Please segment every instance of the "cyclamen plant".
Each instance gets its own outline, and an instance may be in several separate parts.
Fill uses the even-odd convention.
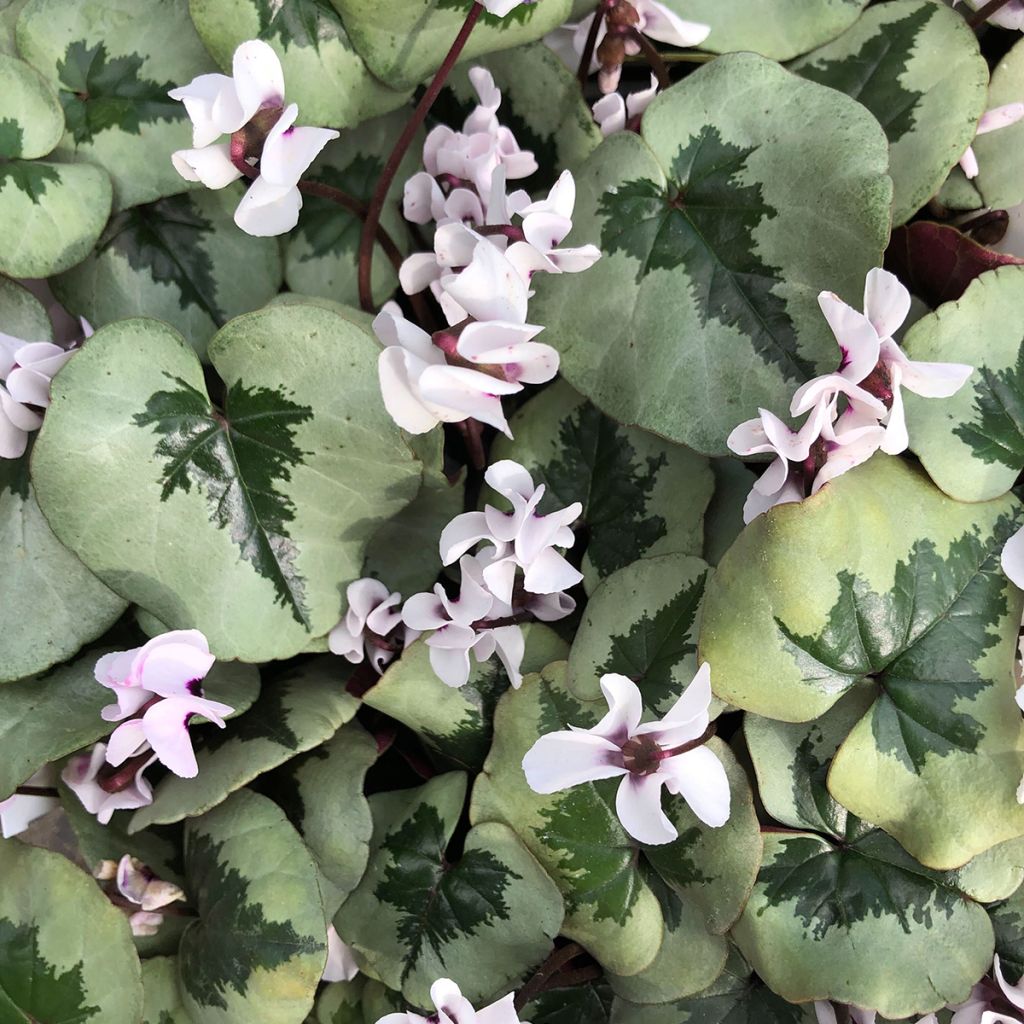
[[[0,1023],[194,1024],[1024,1024],[1024,504],[1024,44],[1019,0],[590,0],[19,0],[0,8],[0,572]]]

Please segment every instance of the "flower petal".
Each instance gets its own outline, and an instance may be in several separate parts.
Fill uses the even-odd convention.
[[[821,292],[818,297],[818,303],[842,352],[842,357],[839,372],[849,380],[858,383],[868,375],[878,362],[880,339],[878,333],[869,318],[851,307],[832,292]]]
[[[525,755],[522,764],[527,782],[535,792],[549,794],[587,782],[624,775],[626,771],[621,762],[621,749],[606,738],[587,731],[557,731],[540,737]]]
[[[267,135],[260,159],[260,176],[275,186],[295,186],[313,161],[329,142],[339,137],[339,131],[315,127],[293,127],[298,111],[297,104],[290,104]]]
[[[301,194],[296,187],[274,186],[261,177],[255,180],[241,200],[234,214],[235,224],[248,234],[258,237],[279,235],[291,230],[297,224],[302,202]]]
[[[243,43],[236,49],[233,58],[233,78],[235,91],[244,116],[244,123],[251,119],[256,112],[263,107],[277,107],[283,105],[285,93],[284,75],[280,61],[275,52],[267,43],[260,40],[251,40]]]
[[[658,775],[663,777],[668,790],[683,797],[695,815],[703,822],[711,827],[720,827],[729,820],[731,799],[729,782],[725,769],[717,755],[705,745],[666,759],[659,767]]]
[[[661,804],[661,788],[664,780],[660,773],[643,776],[628,774],[622,780],[616,793],[616,813],[625,831],[636,840],[647,845],[660,845],[674,841],[678,836],[677,830],[663,812]]]
[[[864,311],[880,339],[891,338],[904,322],[910,311],[911,301],[910,293],[895,275],[881,268],[874,268],[866,274],[864,297]]]
[[[443,565],[448,565],[456,561],[478,542],[491,539],[484,513],[479,511],[471,511],[457,516],[443,528],[439,542],[440,556]]]
[[[175,151],[172,155],[172,162],[181,177],[189,181],[199,181],[210,189],[221,189],[243,176],[242,172],[230,161],[230,143],[208,145],[202,148]]]
[[[1015,533],[1004,545],[1001,556],[1001,566],[1004,573],[1018,588],[1024,590],[1024,527]]]
[[[589,732],[605,738],[621,747],[635,732],[640,723],[643,711],[642,696],[636,684],[628,678],[619,674],[610,673],[602,676],[600,682],[601,689],[609,706],[609,711]]]

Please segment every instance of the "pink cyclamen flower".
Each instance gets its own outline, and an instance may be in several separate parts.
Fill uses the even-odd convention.
[[[52,379],[74,353],[50,342],[27,342],[0,332],[0,388],[0,458],[21,458],[27,447],[28,435],[41,427],[43,419],[40,411],[50,405],[50,387]]]
[[[157,911],[173,902],[185,900],[185,895],[182,889],[176,885],[158,878],[146,865],[129,854],[125,854],[118,863],[115,875],[117,889],[125,899],[140,906],[141,910],[130,915],[129,923],[134,936],[150,936],[156,934],[165,916]]]
[[[504,512],[488,504],[483,511],[468,512],[455,517],[442,531],[439,544],[442,563],[448,565],[460,558],[477,543],[483,542],[493,547],[492,559],[483,570],[483,578],[489,591],[504,603],[511,603],[516,570],[524,571],[523,585],[526,591],[536,594],[555,594],[578,584],[584,577],[555,548],[572,548],[575,538],[570,527],[583,513],[580,501],[542,517],[537,510],[545,492],[545,484],[535,485],[528,471],[521,465],[511,460],[502,460],[487,467],[485,481],[512,504],[511,512]]]
[[[469,679],[471,651],[479,663],[497,653],[514,688],[518,688],[522,681],[521,666],[525,645],[521,627],[515,624],[488,626],[488,620],[504,619],[511,615],[512,608],[498,599],[488,590],[484,580],[485,560],[464,554],[460,561],[461,585],[458,598],[450,598],[440,584],[435,585],[433,592],[413,595],[406,602],[402,612],[405,624],[418,631],[433,631],[426,641],[432,669],[445,684],[454,688],[464,686]]]
[[[604,137],[626,130],[628,127],[637,125],[638,120],[657,94],[659,88],[656,76],[652,73],[649,88],[642,90],[635,90],[624,97],[618,92],[608,93],[595,102],[592,109],[594,118]]]
[[[436,1012],[428,1018],[411,1011],[388,1014],[378,1020],[375,1024],[524,1024],[519,1018],[514,1005],[514,993],[510,993],[486,1007],[476,1010],[462,994],[458,986],[450,979],[440,979],[431,986],[430,995]]]
[[[661,787],[682,796],[699,819],[711,827],[722,827],[729,818],[731,795],[725,768],[715,753],[699,742],[709,726],[710,666],[705,662],[677,702],[661,720],[641,724],[643,709],[641,693],[633,681],[619,674],[604,674],[600,684],[610,709],[603,719],[590,730],[575,727],[541,736],[522,759],[528,784],[538,793],[554,793],[583,783],[621,776],[615,809],[626,832],[643,844],[658,845],[674,841],[679,833],[661,808]]]
[[[426,433],[439,423],[458,422],[473,418],[493,426],[511,437],[501,404],[501,396],[522,391],[522,384],[499,379],[472,368],[450,365],[441,349],[434,345],[430,335],[402,316],[394,304],[387,304],[373,321],[373,331],[384,347],[377,363],[382,396],[386,409],[398,426],[414,434]]]
[[[238,46],[233,57],[233,75],[205,74],[168,93],[171,98],[182,101],[193,124],[193,148],[172,153],[172,161],[179,174],[188,181],[200,181],[211,189],[223,188],[244,175],[237,165],[238,161],[254,167],[253,161],[258,159],[258,173],[236,210],[235,223],[250,235],[265,236],[285,233],[296,225],[303,201],[297,185],[306,169],[329,141],[340,137],[336,130],[311,127],[295,127],[298,105],[284,103],[284,77],[280,61],[273,49],[262,40],[251,40]],[[253,126],[263,142],[258,153],[248,152],[246,137],[239,133],[245,126]],[[224,135],[233,136],[229,141],[217,141]]]
[[[346,592],[348,608],[344,617],[331,631],[328,637],[328,646],[333,653],[344,657],[353,664],[361,663],[365,656],[380,674],[398,652],[398,646],[387,638],[401,626],[400,644],[403,648],[415,640],[418,634],[403,625],[399,607],[402,599],[401,594],[389,592],[388,588],[377,579],[363,578],[348,585]]]
[[[107,825],[115,811],[141,808],[152,803],[152,787],[142,774],[157,759],[155,754],[139,767],[129,785],[116,792],[109,792],[101,787],[96,778],[106,763],[107,746],[103,743],[96,743],[90,753],[76,755],[69,760],[61,775],[62,780],[76,795],[87,811],[96,816],[100,824]]]
[[[352,981],[360,971],[351,948],[342,941],[333,925],[328,925],[327,940],[328,953],[326,965],[322,977],[323,982]]]
[[[21,794],[16,793],[0,802],[0,837],[7,839],[24,831],[31,823],[60,805],[56,796]],[[49,764],[36,771],[23,785],[34,787],[53,787],[56,783],[56,771],[54,766]]]
[[[1024,118],[1024,103],[1019,102],[1003,105],[985,112],[981,117],[975,135],[982,135],[1012,125]],[[975,152],[970,145],[958,162],[968,179],[973,179],[978,175],[980,170]]]

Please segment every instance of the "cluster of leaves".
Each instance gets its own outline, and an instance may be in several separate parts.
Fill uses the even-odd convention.
[[[99,655],[175,627],[202,629],[218,659],[206,692],[237,709],[224,731],[197,727],[198,778],[158,777],[152,804],[100,826],[62,786],[62,810],[0,846],[0,1020],[124,1024],[371,1024],[393,1009],[428,1006],[431,982],[447,975],[480,1004],[519,986],[567,940],[585,951],[522,1011],[535,1024],[809,1024],[816,998],[870,1007],[896,1020],[962,1000],[999,952],[1012,977],[1024,970],[1024,811],[1014,796],[1024,770],[1024,729],[1012,698],[1023,597],[999,571],[1000,548],[1024,520],[1013,490],[1024,467],[1024,267],[939,218],[1024,202],[1019,126],[977,140],[980,176],[969,182],[956,166],[986,108],[1024,98],[1024,45],[998,29],[975,36],[959,11],[928,0],[667,0],[679,15],[711,24],[707,65],[683,65],[633,130],[603,140],[572,73],[538,40],[591,4],[538,0],[505,19],[481,18],[464,53],[489,67],[504,95],[501,117],[537,156],[544,184],[569,167],[578,184],[573,241],[599,243],[603,258],[585,275],[539,275],[530,315],[561,352],[562,377],[515,409],[511,439],[487,437],[490,460],[514,458],[548,489],[540,512],[582,502],[572,558],[582,569],[578,614],[556,626],[527,625],[524,686],[514,691],[497,662],[478,665],[457,691],[436,679],[421,639],[377,676],[324,653],[350,580],[375,575],[407,596],[436,582],[438,533],[457,512],[488,501],[454,434],[409,438],[383,410],[370,318],[356,309],[357,215],[308,196],[296,231],[279,241],[243,235],[231,220],[241,187],[194,191],[171,167],[170,152],[191,145],[191,125],[166,89],[228,65],[239,42],[262,37],[275,48],[304,121],[343,131],[312,168],[312,177],[367,201],[420,84],[441,62],[470,4],[447,0],[0,0],[0,331],[31,342],[53,338],[48,310],[14,278],[45,279],[62,305],[100,329],[56,377],[43,428],[26,456],[0,463],[0,797],[109,732],[92,669]],[[969,385],[947,402],[906,399],[914,461],[880,455],[800,505],[782,506],[741,528],[750,470],[725,456],[727,433],[761,406],[781,412],[798,383],[836,366],[836,347],[814,299],[824,288],[854,302],[870,267],[894,266],[921,300],[903,344],[910,358],[973,364]],[[710,662],[733,814],[721,830],[705,827],[678,796],[664,799],[680,838],[665,847],[641,847],[617,820],[612,780],[542,797],[525,784],[521,758],[540,735],[601,717],[600,675],[616,671],[636,681],[651,717],[671,708],[701,661]],[[125,916],[80,867],[131,853],[185,890],[188,904],[153,936],[132,939]],[[362,969],[355,981],[321,984],[332,922]],[[401,169],[382,222],[404,253],[418,244],[398,214],[402,181],[417,168],[413,151]],[[465,64],[453,73],[433,114],[456,124],[472,96]],[[379,303],[395,295],[397,275],[379,252],[371,286]]]

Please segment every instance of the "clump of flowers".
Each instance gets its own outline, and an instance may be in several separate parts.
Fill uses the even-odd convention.
[[[365,578],[349,584],[346,591],[348,607],[345,615],[328,636],[328,646],[333,653],[344,657],[352,664],[361,664],[365,658],[380,674],[401,650],[417,638],[418,633],[403,624],[399,606],[402,600],[401,594],[390,592],[380,580]]]
[[[824,484],[868,459],[878,450],[894,455],[905,451],[909,443],[903,408],[902,387],[924,397],[950,397],[962,387],[974,368],[963,364],[909,361],[893,338],[910,311],[910,294],[894,275],[878,267],[867,273],[863,312],[854,309],[832,292],[822,292],[817,300],[843,355],[837,371],[810,380],[797,390],[790,405],[791,416],[808,416],[796,432],[768,410],[761,409],[759,417],[736,426],[726,442],[737,455],[771,454],[775,456],[767,471],[755,482],[743,509],[745,523],[778,504],[797,501],[816,493]]]
[[[129,922],[133,936],[151,936],[157,934],[165,916],[161,911],[173,903],[185,900],[185,894],[179,886],[159,878],[144,862],[126,853],[119,861],[104,860],[94,871],[94,876],[100,881],[112,881],[116,892],[127,905],[128,910],[133,904],[141,909],[130,911]]]

